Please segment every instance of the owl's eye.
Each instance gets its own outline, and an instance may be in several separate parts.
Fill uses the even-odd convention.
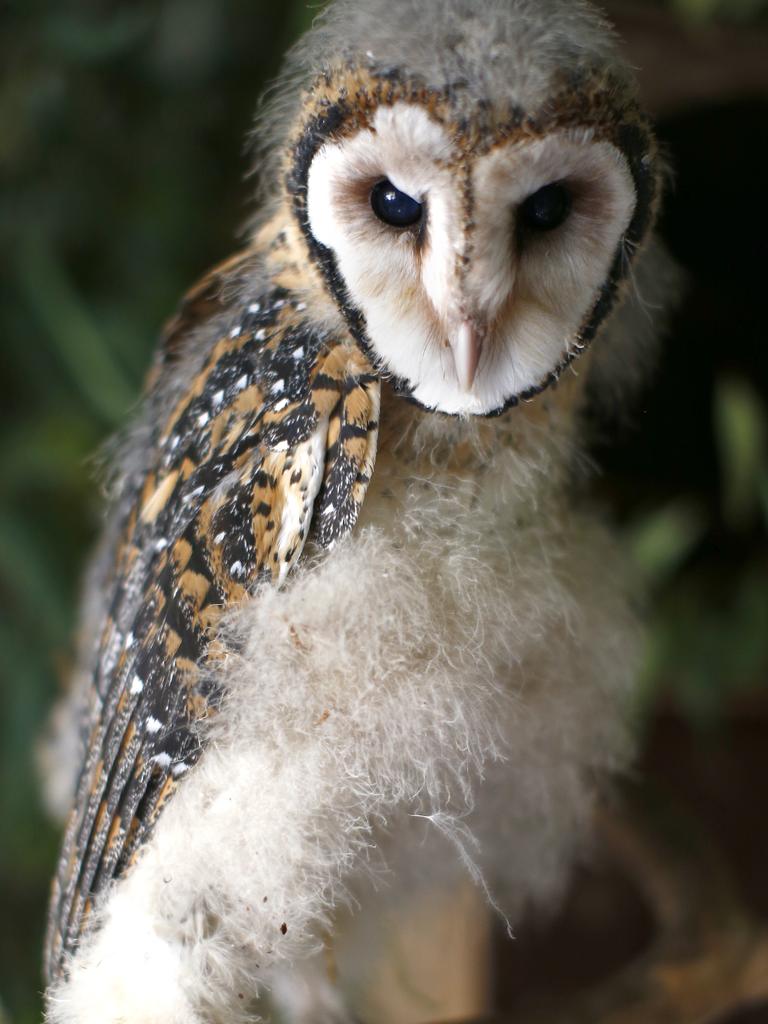
[[[370,199],[372,208],[377,217],[384,222],[395,227],[406,227],[414,225],[422,218],[423,205],[405,193],[399,190],[389,181],[385,179],[377,183],[372,189]]]
[[[566,187],[558,183],[552,183],[541,188],[529,196],[521,205],[519,215],[522,223],[527,227],[536,231],[549,231],[561,225],[569,214],[571,207],[571,197]]]

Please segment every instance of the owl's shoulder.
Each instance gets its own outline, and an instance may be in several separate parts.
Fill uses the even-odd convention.
[[[123,483],[108,526],[112,549],[111,567],[98,574],[103,618],[96,631],[91,690],[96,702],[77,799],[62,853],[49,922],[48,972],[56,975],[86,925],[91,906],[112,881],[130,868],[177,784],[202,753],[198,722],[215,713],[221,697],[206,667],[215,652],[210,644],[223,612],[244,601],[261,584],[281,582],[298,561],[311,531],[323,547],[352,529],[372,471],[378,424],[378,378],[349,337],[315,321],[301,295],[266,275],[251,250],[215,269],[187,294],[165,332],[151,374],[139,423],[121,455]]]

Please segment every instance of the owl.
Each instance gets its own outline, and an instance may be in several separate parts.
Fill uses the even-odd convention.
[[[523,911],[555,900],[584,841],[601,778],[625,765],[632,749],[626,722],[638,642],[631,590],[613,539],[585,497],[587,423],[595,404],[621,409],[646,366],[669,275],[652,231],[663,173],[654,137],[608,23],[578,0],[335,0],[288,56],[286,71],[257,120],[262,201],[247,246],[189,292],[163,334],[137,415],[115,452],[110,507],[86,588],[79,667],[61,725],[53,774],[58,803],[71,805],[50,905],[45,962],[49,1024],[195,1024],[257,1020],[350,1021],[359,1012],[344,995],[375,952],[384,909],[470,882],[513,925]]]

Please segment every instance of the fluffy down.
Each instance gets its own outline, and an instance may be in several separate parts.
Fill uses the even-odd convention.
[[[384,17],[380,0],[336,0],[318,16],[312,29],[290,50],[282,75],[256,127],[265,188],[280,179],[275,167],[298,112],[301,94],[317,73],[339,64],[362,59],[385,74],[388,68],[408,68],[413,77],[434,88],[457,87],[455,101],[472,104],[475,98],[511,100],[526,110],[535,110],[550,95],[554,76],[605,63],[631,77],[619,55],[614,30],[595,8],[580,0],[440,0],[439,4],[413,0],[388,5]]]
[[[528,898],[550,899],[563,885],[564,869],[582,840],[599,772],[624,766],[631,746],[623,725],[637,637],[611,543],[593,516],[567,508],[554,469],[562,457],[547,447],[535,457],[505,447],[475,479],[453,478],[440,468],[406,485],[394,517],[381,497],[370,497],[366,525],[327,556],[310,558],[284,590],[266,589],[230,615],[223,634],[226,652],[216,667],[228,693],[221,713],[204,724],[209,746],[159,820],[154,836],[131,873],[114,887],[71,966],[71,978],[51,993],[49,1024],[196,1024],[251,1019],[252,1002],[276,969],[316,951],[336,905],[361,892],[386,855],[396,867],[395,837],[403,817],[433,832],[445,859],[464,863],[515,918]]]

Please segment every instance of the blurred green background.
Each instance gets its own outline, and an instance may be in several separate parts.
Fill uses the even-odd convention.
[[[100,497],[91,457],[134,405],[159,327],[185,288],[208,266],[229,254],[253,192],[244,140],[260,89],[277,72],[281,53],[317,12],[302,2],[250,0],[6,0],[0,3],[0,431],[0,685],[0,1000],[16,1024],[39,1020],[39,953],[47,888],[58,841],[40,806],[32,752],[47,711],[67,676],[81,567],[98,526]],[[686,297],[675,318],[658,374],[642,400],[635,427],[595,446],[605,472],[595,485],[612,509],[650,592],[650,640],[641,706],[646,719],[671,706],[705,736],[727,729],[730,709],[760,703],[768,689],[767,474],[768,390],[764,302],[768,228],[764,163],[754,157],[768,109],[764,96],[728,96],[662,111],[660,133],[678,173],[663,219],[663,235],[688,274]],[[696,33],[730,22],[729,32],[766,25],[765,0],[677,0],[656,5]]]

